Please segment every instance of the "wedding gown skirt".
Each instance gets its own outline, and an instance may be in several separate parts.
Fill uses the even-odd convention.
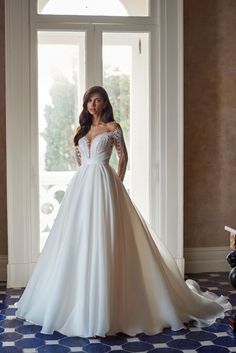
[[[200,327],[213,324],[217,318],[223,318],[225,310],[231,310],[231,305],[224,296],[218,296],[209,292],[202,292],[196,282],[192,280],[184,281],[173,258],[159,238],[144,220],[132,201],[115,171],[104,158],[88,158],[84,156],[83,162],[73,177],[67,189],[50,233],[29,281],[20,299],[15,305],[17,307],[16,316],[42,326],[41,333],[50,334],[55,330],[69,336],[87,337],[112,335],[120,331],[132,336],[142,332],[149,335],[158,333],[166,327],[176,330],[183,328],[185,323],[192,320]]]

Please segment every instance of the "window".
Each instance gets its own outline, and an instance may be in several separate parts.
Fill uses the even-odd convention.
[[[38,0],[38,13],[41,14],[71,15],[82,15],[105,16],[148,16],[148,10],[149,0],[138,0],[134,1],[126,0],[65,0]]]
[[[82,96],[85,89],[85,32],[38,31],[38,115],[39,171],[40,193],[40,250],[43,247],[58,211],[62,199],[68,183],[76,169],[73,146],[73,138],[78,118],[78,110],[82,105]]]
[[[111,100],[115,113],[116,118],[122,125],[128,150],[129,158],[128,169],[126,175],[126,185],[133,200],[138,206],[145,219],[149,221],[149,153],[150,128],[149,113],[149,86],[150,82],[149,73],[149,33],[123,33],[105,32],[103,35],[103,54],[102,58],[103,64],[103,84],[111,96]]]
[[[44,245],[55,219],[68,184],[78,167],[74,158],[73,137],[79,122],[79,114],[81,110],[84,91],[94,85],[103,85],[108,92],[114,111],[115,120],[123,127],[129,158],[124,184],[132,199],[146,220],[150,223],[150,172],[150,141],[151,137],[150,118],[150,44],[153,25],[149,24],[152,20],[148,15],[148,0],[134,2],[126,0],[92,1],[34,0],[35,7],[32,6],[33,47],[32,66],[37,57],[36,69],[37,73],[33,79],[33,85],[37,92],[37,99],[33,108],[37,116],[38,131],[36,136],[38,155],[38,191],[39,209],[38,222],[40,226],[40,252]],[[98,17],[93,17],[88,20],[82,20],[80,15],[97,16],[102,15],[105,20],[103,25]],[[114,148],[110,163],[117,170],[117,156]],[[119,23],[114,22],[110,15],[120,16]],[[127,22],[126,17],[133,16],[134,23]],[[76,15],[71,19],[60,15]],[[122,28],[119,24],[123,21]],[[36,5],[38,5],[38,16]]]

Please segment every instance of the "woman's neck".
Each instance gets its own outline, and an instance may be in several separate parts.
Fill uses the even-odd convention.
[[[103,124],[101,117],[102,116],[93,116],[93,120],[91,126],[96,127],[100,125],[104,125]]]

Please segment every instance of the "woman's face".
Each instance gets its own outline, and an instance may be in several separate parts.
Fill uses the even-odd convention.
[[[87,108],[88,112],[92,115],[97,115],[97,116],[101,115],[102,112],[106,105],[106,103],[103,99],[101,95],[99,93],[95,93],[90,96],[90,97],[87,104]]]

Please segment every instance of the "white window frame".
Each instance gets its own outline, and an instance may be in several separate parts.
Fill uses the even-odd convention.
[[[25,286],[28,280],[39,255],[39,239],[38,235],[39,221],[38,213],[39,208],[38,191],[38,167],[37,120],[37,69],[36,32],[41,29],[50,30],[87,30],[89,45],[97,45],[97,54],[101,59],[101,30],[96,31],[98,36],[93,44],[89,39],[92,35],[94,28],[91,24],[95,24],[109,32],[113,30],[126,32],[133,31],[151,32],[151,45],[152,49],[150,71],[151,82],[150,91],[150,109],[152,113],[150,117],[150,164],[152,168],[150,174],[150,202],[151,218],[150,225],[160,236],[175,258],[180,269],[184,273],[183,242],[183,4],[183,0],[150,0],[151,12],[149,17],[123,17],[109,16],[105,17],[95,16],[74,16],[40,15],[36,14],[36,0],[5,0],[6,22],[6,111],[7,121],[6,125],[7,143],[7,190],[8,212],[8,248],[7,287],[20,287]],[[101,68],[97,69],[94,61],[94,71],[87,72],[87,85],[92,86],[95,80],[101,82]],[[88,55],[87,60],[92,60],[88,47]],[[95,73],[100,73],[98,78]]]

